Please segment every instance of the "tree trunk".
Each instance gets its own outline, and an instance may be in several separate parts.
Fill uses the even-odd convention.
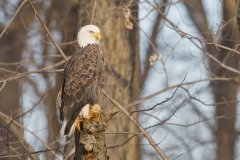
[[[100,111],[98,116],[96,117],[92,117],[90,120],[84,119],[80,122],[81,124],[80,128],[76,128],[74,137],[75,139],[75,159],[78,160],[107,160],[107,149],[105,143],[105,137],[106,121],[106,117],[104,113]],[[97,118],[98,120],[94,119]]]
[[[235,127],[236,121],[237,95],[238,83],[233,81],[229,82],[212,82],[212,91],[215,99],[215,103],[223,103],[216,106],[216,117],[224,116],[224,118],[217,119],[216,142],[217,140],[217,150],[216,154],[217,160],[227,160],[234,159],[235,155],[236,128]],[[222,37],[221,44],[230,48],[236,48],[236,46],[239,51],[238,45],[239,41],[239,34],[237,21],[236,17],[237,9],[237,4],[235,0],[224,0],[223,3],[223,20],[226,24],[222,31]],[[238,69],[239,57],[238,55],[227,50],[222,49],[218,55],[217,54],[217,59],[228,66],[233,68]],[[213,62],[210,62],[212,74],[212,77],[230,77],[234,78],[239,76],[229,71],[218,66]]]

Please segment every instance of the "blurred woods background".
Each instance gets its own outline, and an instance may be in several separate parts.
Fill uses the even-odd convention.
[[[239,49],[238,45],[240,36],[240,7],[239,0],[142,0],[113,0],[109,1],[91,0],[36,0],[0,0],[0,11],[0,159],[22,159],[26,157],[33,159],[58,159],[60,154],[60,147],[57,140],[59,133],[60,126],[57,120],[55,108],[55,101],[61,82],[61,74],[66,60],[51,40],[51,36],[67,56],[71,56],[77,48],[76,36],[80,27],[92,22],[100,27],[103,37],[101,43],[104,50],[106,64],[105,87],[106,92],[129,111],[139,122],[170,159],[191,160],[213,159],[222,160],[240,159],[238,96],[239,72]],[[130,160],[149,159],[160,159],[159,155],[148,142],[140,131],[122,113],[118,113],[108,124],[108,128],[106,132],[106,143],[110,159]],[[114,109],[114,105],[108,101],[105,97],[101,96],[101,105],[106,113]],[[64,155],[69,154],[66,148]],[[50,36],[45,30],[49,30]]]

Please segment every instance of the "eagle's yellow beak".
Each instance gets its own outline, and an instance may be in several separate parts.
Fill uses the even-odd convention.
[[[100,32],[96,32],[95,31],[94,36],[97,40],[100,40],[101,39],[101,35]]]

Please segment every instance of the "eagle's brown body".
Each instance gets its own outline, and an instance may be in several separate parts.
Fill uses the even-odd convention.
[[[104,63],[103,54],[102,50],[100,46],[96,44],[91,44],[93,45],[88,45],[84,48],[80,48],[78,52],[70,58],[64,69],[63,77],[63,81],[57,100],[57,107],[59,111],[59,118],[62,122],[65,119],[67,122],[66,126],[64,130],[64,135],[67,135],[69,133],[70,129],[83,107],[87,104],[94,105],[97,101],[98,95],[100,90],[103,86],[104,80],[103,76],[104,70]]]

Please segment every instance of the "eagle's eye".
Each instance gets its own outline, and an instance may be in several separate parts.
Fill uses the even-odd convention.
[[[90,30],[89,31],[90,33],[94,33],[94,31]]]

